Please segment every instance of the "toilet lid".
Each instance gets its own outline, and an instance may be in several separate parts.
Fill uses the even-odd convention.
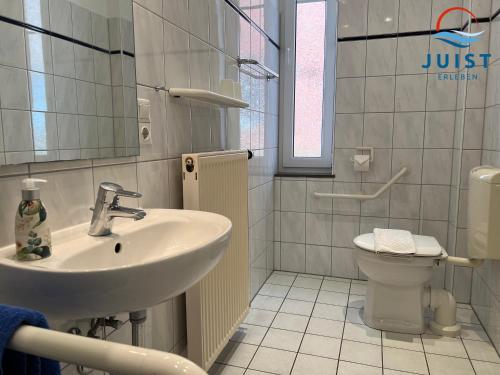
[[[429,236],[413,235],[416,247],[416,254],[413,256],[430,257],[435,257],[440,255],[444,252],[438,241],[433,237]],[[364,250],[375,252],[374,239],[374,233],[367,233],[357,236],[353,241],[355,245]]]

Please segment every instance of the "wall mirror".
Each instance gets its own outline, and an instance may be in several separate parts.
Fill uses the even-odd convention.
[[[0,135],[0,165],[63,160],[90,159],[139,155],[132,4],[132,0],[18,0],[12,1],[0,1]]]

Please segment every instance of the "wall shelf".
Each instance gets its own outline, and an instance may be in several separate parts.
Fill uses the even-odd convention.
[[[216,104],[223,106],[229,107],[246,108],[250,105],[244,101],[228,96],[223,95],[213,92],[206,90],[199,89],[177,88],[171,88],[167,90],[170,95],[176,97],[184,97],[200,101]]]
[[[254,59],[251,59],[237,58],[237,62],[240,69],[242,65],[250,65],[255,67],[263,72],[263,77],[267,79],[268,80],[274,79],[278,79],[279,78],[279,74],[274,71],[261,63]]]

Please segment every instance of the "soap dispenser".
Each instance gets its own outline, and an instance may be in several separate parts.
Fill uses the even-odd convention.
[[[25,261],[36,260],[46,258],[51,255],[51,234],[48,223],[47,216],[47,212],[40,199],[40,191],[36,184],[39,183],[46,183],[46,180],[30,178],[23,180],[22,199],[20,203],[16,214],[15,225],[16,258],[21,261]]]

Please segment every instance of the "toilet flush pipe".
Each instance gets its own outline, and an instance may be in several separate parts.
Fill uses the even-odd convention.
[[[458,266],[475,268],[479,267],[483,264],[484,260],[482,259],[472,259],[460,257],[448,256],[446,259],[447,262],[454,265]]]
[[[460,334],[461,328],[456,322],[456,303],[455,299],[451,293],[443,289],[436,289],[428,288],[424,290],[424,304],[430,307],[434,311],[434,315],[433,319],[430,323],[430,327],[433,332],[440,335],[451,337],[455,337]]]

